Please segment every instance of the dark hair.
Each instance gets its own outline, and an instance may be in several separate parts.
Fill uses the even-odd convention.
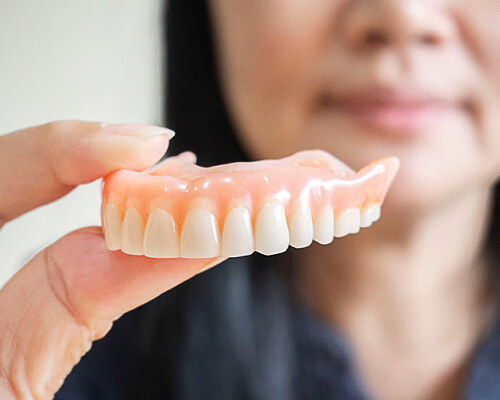
[[[500,260],[500,183],[497,183],[494,189],[494,202],[493,213],[492,213],[490,229],[487,241],[487,246],[489,251],[493,256],[496,260]]]
[[[286,258],[254,256],[231,260],[219,267],[198,276],[143,307],[144,324],[152,327],[143,334],[144,354],[142,384],[136,398],[161,399],[169,398],[182,399],[292,399],[291,388],[293,351],[289,331],[289,299],[278,269],[269,265],[286,263]],[[200,164],[207,165],[247,159],[246,155],[235,134],[225,106],[218,79],[210,20],[206,0],[170,0],[166,12],[167,73],[166,86],[166,121],[178,134],[171,144],[170,155],[189,150],[196,152]],[[493,222],[488,241],[489,248],[497,254],[500,237],[500,191],[497,185]]]
[[[219,163],[246,160],[247,158],[234,133],[226,110],[217,77],[215,58],[207,7],[204,0],[194,0],[187,2],[174,0],[169,2],[166,17],[167,58],[166,62],[167,68],[166,90],[167,94],[165,112],[167,125],[180,134],[172,141],[170,151],[175,154],[185,150],[193,151],[198,157],[198,163],[205,166]]]

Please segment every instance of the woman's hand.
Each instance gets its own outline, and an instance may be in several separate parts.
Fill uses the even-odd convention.
[[[93,341],[103,337],[122,314],[148,301],[220,261],[219,259],[151,259],[107,251],[100,227],[91,227],[72,232],[39,253],[20,270],[0,291],[0,399],[51,399],[73,367],[90,348]],[[161,128],[137,124],[114,125],[74,121],[63,121],[26,129],[0,137],[0,225],[35,207],[51,202],[67,193],[79,184],[90,182],[120,168],[143,170],[154,164],[165,152],[173,133]]]

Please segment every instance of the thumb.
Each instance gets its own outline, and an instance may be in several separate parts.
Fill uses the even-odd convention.
[[[110,330],[113,321],[126,312],[146,302],[204,270],[222,261],[222,259],[152,259],[107,251],[100,228],[85,228],[71,233],[38,254],[15,275],[0,291],[0,382],[0,398],[2,393],[2,382],[6,382],[5,386],[12,398],[31,398],[50,399],[57,391],[72,368],[90,348],[93,341],[102,337]]]
[[[141,305],[195,275],[212,263],[220,263],[223,258],[193,259],[178,258],[172,259],[155,259],[128,255],[119,251],[112,252],[107,249],[101,228],[93,227],[78,230],[60,240],[44,251],[44,260],[53,290],[61,301],[85,324],[89,324],[98,319],[114,319],[124,313]]]

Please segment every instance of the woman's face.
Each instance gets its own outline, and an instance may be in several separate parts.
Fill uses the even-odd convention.
[[[401,170],[391,192],[390,200],[395,207],[413,209],[443,200],[475,185],[490,185],[499,175],[500,154],[500,0],[211,0],[210,5],[217,39],[220,74],[231,114],[239,135],[249,153],[256,158],[276,158],[304,149],[320,148],[330,152],[355,168],[383,156],[397,155],[401,160]]]

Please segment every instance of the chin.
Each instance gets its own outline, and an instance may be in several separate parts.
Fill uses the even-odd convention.
[[[424,181],[417,179],[412,179],[411,174],[400,173],[397,177],[390,189],[387,196],[385,206],[385,212],[393,211],[398,214],[413,215],[436,207],[451,197],[453,191],[449,190],[438,182]]]
[[[407,135],[383,135],[345,118],[330,115],[311,124],[310,134],[303,146],[310,148],[314,147],[324,149],[340,159],[355,170],[378,158],[395,156],[400,159],[401,165],[397,176],[388,193],[385,207],[386,213],[391,209],[398,213],[415,213],[438,206],[448,201],[454,201],[477,185],[475,172],[484,162],[484,156],[478,143],[479,135],[470,122],[461,115],[445,119],[427,129],[415,132],[411,137]]]

